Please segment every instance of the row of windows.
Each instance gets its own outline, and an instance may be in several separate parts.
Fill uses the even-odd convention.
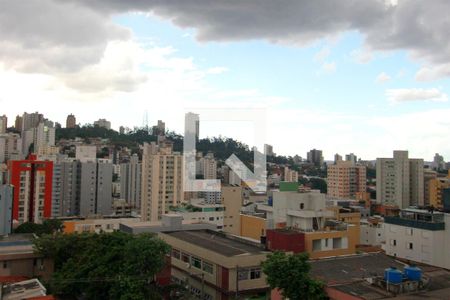
[[[257,267],[255,268],[240,268],[238,272],[238,279],[239,281],[246,280],[250,280],[257,279],[261,278],[261,268]]]
[[[213,274],[214,269],[212,264],[203,260],[203,261],[198,257],[189,254],[176,249],[172,249],[172,257],[187,263],[196,268],[200,270],[202,270],[210,274]]]

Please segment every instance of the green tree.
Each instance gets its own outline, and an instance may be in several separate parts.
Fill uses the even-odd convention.
[[[318,178],[310,178],[310,184],[312,189],[315,189],[320,190],[321,193],[327,193],[327,183],[324,179]]]
[[[283,296],[292,300],[304,300],[327,299],[323,283],[312,278],[309,273],[311,269],[311,265],[308,261],[309,257],[307,253],[301,253],[290,255],[283,252],[275,252],[268,255],[267,260],[262,263],[262,268],[267,277],[267,282],[272,289],[276,288],[280,290]]]
[[[64,299],[119,299],[123,300],[134,299],[161,299],[160,289],[154,284],[154,277],[164,266],[164,258],[170,249],[168,245],[154,235],[148,234],[132,235],[120,232],[96,234],[92,233],[74,234],[64,234],[44,235],[34,241],[36,251],[44,256],[53,258],[55,262],[55,271],[47,285],[52,293]]]
[[[26,222],[18,226],[14,231],[14,233],[33,233],[37,235],[47,234],[51,234],[55,232],[62,231],[63,227],[63,224],[61,220],[55,219],[45,219],[42,224],[38,224],[30,222]]]

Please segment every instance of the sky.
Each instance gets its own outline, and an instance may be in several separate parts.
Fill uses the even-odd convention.
[[[232,137],[252,145],[255,130],[264,131],[267,143],[273,145],[277,154],[306,156],[307,151],[314,148],[323,150],[325,158],[331,160],[336,152],[342,155],[352,152],[363,159],[391,156],[394,149],[410,150],[410,156],[431,160],[437,151],[450,161],[450,106],[448,101],[450,68],[450,20],[447,16],[450,6],[447,0],[364,0],[314,0],[231,0],[227,1],[175,0],[97,0],[30,0],[26,1],[0,0],[0,114],[7,114],[11,126],[17,113],[39,111],[51,120],[65,124],[66,115],[73,113],[81,124],[91,123],[100,118],[110,119],[113,128],[143,126],[146,119],[151,126],[160,119],[166,122],[166,127],[179,133],[184,133],[184,113],[190,111],[223,110],[223,119],[211,119],[201,113],[201,137],[222,136]],[[265,125],[258,129],[250,120],[229,120],[234,109],[247,109],[250,115],[264,111]]]

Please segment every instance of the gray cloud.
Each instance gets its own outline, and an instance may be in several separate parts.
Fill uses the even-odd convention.
[[[128,40],[131,35],[130,31],[113,23],[110,16],[130,12],[140,12],[151,13],[169,21],[182,28],[195,28],[198,41],[234,41],[259,39],[274,43],[302,46],[327,37],[334,36],[346,31],[354,30],[360,32],[366,39],[365,49],[382,51],[387,50],[407,50],[411,56],[427,66],[438,66],[446,62],[450,56],[450,21],[447,14],[450,9],[450,2],[443,0],[426,1],[420,0],[399,0],[397,5],[386,5],[386,0],[282,0],[278,1],[268,0],[208,0],[33,0],[21,1],[11,0],[0,0],[0,59],[7,67],[26,72],[76,72],[84,67],[98,63],[109,40]]]
[[[425,1],[421,0],[400,0],[394,5],[388,5],[386,0],[313,0],[284,0],[280,1],[266,0],[230,0],[226,1],[208,0],[100,0],[96,1],[84,0],[80,1],[72,0],[89,6],[96,11],[111,13],[119,13],[127,11],[140,11],[149,12],[166,19],[179,27],[196,29],[196,36],[199,41],[234,41],[254,39],[262,39],[274,43],[304,45],[326,37],[333,36],[345,31],[354,30],[360,32],[365,38],[367,48],[378,51],[407,49],[413,58],[435,65],[445,63],[450,55],[450,21],[448,14],[450,3],[446,0]]]

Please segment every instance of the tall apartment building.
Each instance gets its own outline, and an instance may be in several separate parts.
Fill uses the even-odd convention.
[[[202,174],[205,180],[206,179],[216,179],[217,177],[217,162],[214,157],[214,154],[210,152],[211,153],[207,153],[207,155],[201,158],[201,162],[200,164],[202,168]]]
[[[337,153],[334,155],[334,161],[335,165],[338,161],[342,161],[343,160],[342,156]]]
[[[440,170],[445,169],[446,164],[445,163],[443,156],[438,153],[435,153],[435,155],[433,159],[433,168]]]
[[[29,114],[25,112],[24,113],[22,117],[22,126],[20,130],[23,132],[24,131],[37,127],[39,123],[43,122],[44,120],[43,114],[41,114],[37,112]]]
[[[35,156],[31,156],[26,160],[11,160],[8,162],[9,176],[9,183],[14,186],[13,207],[13,219],[18,221],[19,223],[28,222],[40,223],[43,219],[51,217],[53,163],[52,161],[38,161]]]
[[[108,215],[112,214],[112,183],[113,165],[110,160],[99,159],[96,161],[84,162],[80,163],[80,215],[84,216],[97,215]]]
[[[0,163],[3,163],[11,159],[19,159],[21,158],[22,150],[22,139],[21,139],[19,134],[12,133],[9,133],[5,134],[0,134]]]
[[[199,130],[200,126],[199,119],[199,115],[191,112],[187,112],[189,113],[186,113],[186,117],[192,119],[197,119],[195,123],[194,130],[193,134],[194,134],[196,142],[197,141],[199,140]]]
[[[152,144],[145,143],[142,162],[142,177],[141,200],[141,217],[143,221],[156,221],[160,219],[162,214],[169,212],[169,207],[178,205],[184,200],[183,177],[183,156],[177,152],[173,152],[172,145],[165,143],[157,144],[153,142]]]
[[[437,177],[428,181],[428,193],[427,197],[429,200],[429,205],[433,206],[433,207],[442,209],[443,208],[450,209],[450,199],[446,199],[445,195],[446,195],[445,191],[450,191],[450,170],[447,177]]]
[[[268,144],[266,144],[264,145],[265,155],[269,156],[273,156],[276,154],[273,151],[273,146]]]
[[[34,141],[33,139],[35,153],[36,152],[40,151],[41,148],[49,146],[55,146],[55,128],[50,126],[47,124],[43,122],[42,122],[38,124],[38,125],[34,130]]]
[[[0,134],[2,134],[6,133],[7,125],[7,116],[5,115],[1,116],[0,117]]]
[[[163,120],[158,120],[156,125],[152,127],[152,134],[155,135],[165,135],[165,122],[161,121]]]
[[[13,193],[13,185],[4,185],[0,184],[0,236],[7,235],[11,233],[12,225],[12,213]]]
[[[307,154],[307,160],[308,162],[313,164],[317,167],[322,167],[324,162],[324,159],[322,154],[322,150],[312,149]]]
[[[66,123],[66,128],[75,128],[76,126],[76,117],[72,114],[71,114],[67,116]]]
[[[22,130],[23,122],[23,117],[22,117],[19,115],[17,115],[15,119],[15,121],[14,126],[15,130],[20,131]]]
[[[111,122],[106,120],[107,119],[100,119],[94,122],[94,126],[97,127],[109,129],[111,129]]]
[[[129,163],[120,164],[120,197],[126,201],[131,207],[136,208],[140,208],[141,204],[141,187],[142,169],[142,165],[139,161],[137,154],[132,154],[131,158]]]
[[[356,198],[357,193],[366,192],[366,166],[357,165],[352,161],[337,161],[336,164],[328,166],[327,171],[327,182],[328,186],[327,190],[327,194],[332,197],[343,198]]]
[[[408,159],[408,151],[394,151],[393,158],[377,158],[376,166],[377,198],[377,202],[388,205],[396,205],[400,208],[405,208],[412,205],[423,205],[424,201],[424,163],[423,159]]]
[[[424,205],[426,206],[430,205],[430,182],[435,179],[437,178],[437,172],[433,170],[428,169],[424,169]]]

